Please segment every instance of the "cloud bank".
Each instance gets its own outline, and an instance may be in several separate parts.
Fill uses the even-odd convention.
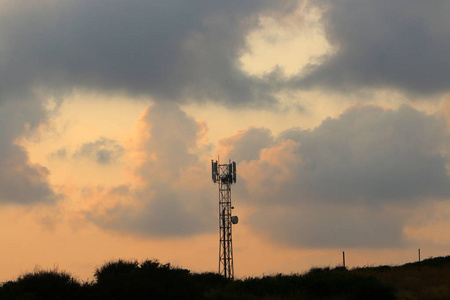
[[[184,101],[188,99],[217,101],[227,105],[233,105],[269,102],[274,101],[267,80],[247,75],[240,70],[239,58],[246,47],[246,34],[258,25],[258,16],[269,13],[287,14],[297,5],[296,1],[284,0],[275,2],[254,0],[244,1],[201,1],[157,0],[149,1],[133,0],[129,1],[113,0],[71,0],[58,2],[44,1],[38,5],[21,0],[17,1],[6,1],[6,9],[0,10],[0,35],[2,42],[0,49],[0,60],[4,63],[0,77],[0,91],[11,87],[28,89],[38,87],[53,90],[84,88],[100,91],[126,92],[133,95],[149,95],[157,100]]]
[[[320,64],[309,66],[307,75],[296,79],[294,85],[302,87],[311,86],[330,88],[342,91],[369,87],[374,88],[384,87],[406,91],[411,94],[426,95],[445,92],[449,91],[448,83],[450,79],[450,61],[447,54],[450,50],[450,23],[448,17],[450,10],[450,4],[444,0],[435,1],[431,3],[418,0],[412,1],[405,0],[397,1],[384,0],[382,1],[356,0],[334,1],[324,0],[311,0],[310,4],[319,6],[325,11],[321,19],[327,39],[336,49],[336,53],[322,58]]]
[[[291,129],[274,138],[269,146],[260,145],[259,156],[239,161],[240,176],[246,185],[241,197],[248,200],[257,211],[251,219],[252,225],[274,238],[291,245],[318,247],[343,245],[352,246],[388,247],[401,244],[403,224],[408,211],[428,199],[442,199],[450,197],[450,180],[446,166],[449,157],[447,124],[444,119],[418,111],[407,105],[403,105],[397,110],[388,110],[373,106],[360,106],[349,109],[336,119],[328,118],[319,126],[311,130]],[[260,139],[268,138],[266,130],[250,129],[248,133],[241,133],[227,140],[227,146],[232,140],[236,146],[229,153],[245,152],[245,148],[241,148],[242,139],[249,135],[259,135]]]

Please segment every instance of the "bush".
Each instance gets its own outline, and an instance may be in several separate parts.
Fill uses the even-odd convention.
[[[279,274],[272,276],[265,276],[261,278],[250,278],[240,281],[236,281],[234,295],[244,295],[249,299],[264,299],[268,298],[279,299],[366,299],[368,300],[373,299],[395,299],[394,293],[392,289],[376,280],[375,278],[351,273],[344,268],[339,268],[333,269],[327,268],[323,269],[315,268],[306,274],[302,275],[297,274],[287,275]]]
[[[83,299],[83,289],[81,284],[67,273],[54,270],[38,270],[31,273],[28,273],[21,276],[15,281],[6,282],[0,289],[0,299],[9,299],[13,300],[18,299],[38,300],[42,299],[44,300],[62,299],[66,300],[77,299]]]
[[[169,264],[161,264],[157,261],[153,260],[147,260],[140,264],[135,261],[126,261],[120,260],[116,262],[109,262],[95,272],[96,282],[94,282],[93,287],[96,299],[157,299],[201,299],[202,293],[190,274],[189,270],[173,267]]]
[[[255,300],[262,299],[332,299],[336,300],[379,299],[387,300],[395,299],[394,290],[390,286],[395,286],[399,299],[447,299],[449,291],[449,259],[442,258],[437,262],[429,260],[424,262],[396,267],[383,266],[372,268],[364,268],[349,270],[343,267],[331,268],[314,268],[305,274],[277,275],[258,277],[251,277],[240,280],[230,280],[216,273],[191,274],[189,270],[160,263],[156,260],[147,260],[143,262],[121,260],[109,262],[96,269],[94,276],[95,280],[89,283],[81,284],[67,273],[55,270],[45,271],[40,270],[22,275],[15,281],[9,281],[0,286],[0,299],[23,300],[58,300],[87,299],[103,300],[152,299],[156,300],[187,299]]]

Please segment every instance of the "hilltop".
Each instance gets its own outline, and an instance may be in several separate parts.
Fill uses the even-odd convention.
[[[362,276],[373,276],[380,282],[394,288],[398,299],[403,299],[407,300],[418,299],[430,300],[435,299],[450,299],[450,256],[446,256],[426,259],[420,262],[409,263],[398,266],[383,266],[356,268],[349,271]]]
[[[396,266],[361,267],[348,270],[344,267],[328,268],[314,268],[303,274],[281,274],[259,277],[251,277],[232,281],[213,273],[192,273],[188,270],[166,264],[162,264],[155,260],[148,260],[143,262],[119,260],[107,263],[95,270],[93,282],[80,282],[68,273],[55,270],[40,270],[22,275],[15,280],[3,283],[0,287],[0,299],[44,299],[48,300],[59,299],[206,299],[236,300],[241,299],[253,300],[262,299],[266,300],[287,299],[366,299],[380,299],[387,300],[392,299],[419,300],[450,299],[450,256],[426,259],[425,261]]]

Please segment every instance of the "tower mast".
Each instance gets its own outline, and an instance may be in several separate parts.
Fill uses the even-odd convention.
[[[231,206],[231,187],[232,183],[236,183],[236,163],[231,161],[227,164],[219,164],[218,161],[212,161],[212,178],[214,183],[218,183],[219,189],[219,238],[220,242],[219,247],[219,274],[220,274],[229,279],[234,279],[233,249],[232,242],[232,225],[238,223],[238,216],[232,216],[232,209],[235,208]]]

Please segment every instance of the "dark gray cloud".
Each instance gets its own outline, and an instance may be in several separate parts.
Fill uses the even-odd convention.
[[[118,199],[117,204],[105,210],[101,208],[87,213],[88,218],[100,226],[117,231],[122,231],[139,235],[165,238],[177,236],[186,236],[209,232],[216,229],[215,211],[216,212],[215,202],[211,201],[216,195],[214,187],[210,182],[208,161],[200,158],[204,155],[204,149],[199,142],[201,138],[201,125],[181,110],[174,103],[158,103],[148,108],[140,121],[140,139],[138,150],[141,154],[140,166],[135,171],[136,175],[141,179],[142,183],[139,187],[122,187],[109,191],[102,197],[112,199]]]
[[[106,91],[124,91],[134,94],[150,95],[159,100],[180,100],[184,97],[202,100],[219,101],[226,104],[240,104],[273,101],[267,81],[247,75],[240,70],[239,59],[246,47],[245,39],[248,32],[257,26],[259,15],[274,11],[289,13],[297,4],[294,0],[271,1],[265,0],[231,1],[133,0],[91,0],[45,1],[38,5],[21,0],[8,2],[0,14],[0,59],[2,66],[0,73],[0,90],[40,87],[59,90],[80,87]]]
[[[314,66],[309,66],[309,74],[295,81],[302,86],[311,86],[326,87],[344,91],[367,87],[387,87],[424,95],[449,91],[448,83],[450,79],[450,61],[447,56],[450,51],[450,23],[448,17],[450,13],[450,3],[445,0],[438,0],[430,2],[417,0],[411,1],[407,0],[393,1],[348,0],[344,1],[312,0],[311,5],[320,5],[328,7],[322,18],[327,39],[337,50],[336,54],[323,58],[321,64]]]
[[[228,150],[227,157],[231,158],[237,162],[244,161],[248,161],[259,158],[261,148],[262,149],[268,147],[273,143],[273,136],[270,130],[266,128],[250,128],[240,132],[232,137],[223,139],[220,142],[221,146]]]
[[[74,158],[83,157],[92,159],[98,163],[102,165],[106,165],[114,162],[123,155],[125,149],[114,140],[102,137],[94,142],[88,142],[83,144],[73,155]]]
[[[276,70],[264,77],[250,76],[242,71],[239,58],[247,49],[246,36],[259,25],[259,16],[268,15],[280,18],[293,12],[301,0],[270,1],[266,0],[230,1],[133,0],[129,1],[113,0],[73,0],[61,1],[57,4],[47,0],[38,5],[21,0],[6,1],[0,15],[0,59],[2,66],[0,73],[0,93],[13,93],[18,90],[28,90],[37,87],[53,92],[80,87],[95,90],[149,95],[158,100],[193,101],[215,101],[230,105],[258,105],[275,101],[272,92],[285,87],[281,74]],[[447,54],[450,50],[448,13],[450,6],[446,0],[438,0],[431,3],[415,0],[388,1],[350,0],[343,1],[311,0],[308,4],[327,7],[321,19],[327,39],[338,50],[335,54],[321,58],[321,64],[308,66],[306,74],[292,79],[288,82],[293,87],[321,86],[345,91],[363,87],[388,87],[423,94],[446,92],[450,75]]]
[[[49,172],[45,167],[30,162],[28,155],[25,149],[17,143],[19,139],[33,133],[37,126],[46,120],[46,114],[42,109],[38,99],[27,100],[16,101],[16,99],[8,101],[4,100],[0,102],[0,204],[19,204],[52,203],[59,197],[52,190],[47,179]]]
[[[371,202],[400,201],[410,202],[430,196],[438,197],[449,194],[449,180],[446,168],[446,143],[448,139],[445,120],[430,116],[416,110],[404,104],[396,111],[371,106],[349,109],[337,119],[327,118],[321,125],[311,131],[299,131],[296,138],[290,131],[291,139],[300,143],[298,154],[302,160],[302,169],[298,172],[300,184],[308,187],[306,196],[331,201],[367,201]]]
[[[390,207],[401,207],[404,213],[428,199],[442,199],[450,196],[450,180],[446,166],[449,157],[447,124],[444,119],[420,112],[407,105],[403,105],[397,110],[387,110],[373,106],[353,107],[335,119],[329,118],[312,130],[293,129],[283,133],[273,141],[273,145],[260,150],[260,160],[244,161],[238,166],[246,188],[239,190],[251,204],[263,208],[249,220],[256,226],[289,244],[309,246],[388,246],[400,245],[402,241],[402,225],[406,217]]]
[[[403,226],[404,218],[399,214],[385,210],[379,210],[358,206],[349,206],[340,204],[323,206],[311,203],[310,206],[304,204],[288,209],[275,209],[271,207],[264,207],[257,213],[251,216],[247,221],[257,228],[262,228],[265,236],[295,247],[328,248],[342,247],[361,248],[391,248],[404,246],[408,243],[403,236]]]
[[[45,167],[39,165],[31,164],[25,150],[20,146],[10,144],[6,147],[1,147],[0,154],[2,157],[0,160],[0,204],[20,204],[51,203],[55,201],[57,197],[49,185],[47,179],[49,172]]]

